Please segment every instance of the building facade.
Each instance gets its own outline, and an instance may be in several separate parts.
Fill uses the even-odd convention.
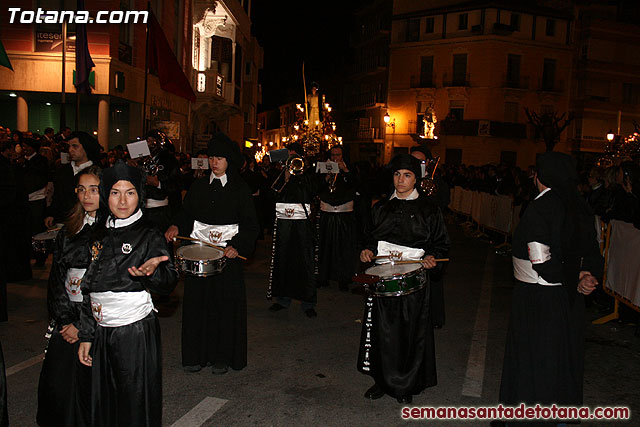
[[[525,108],[536,113],[555,111],[561,114],[569,111],[573,55],[571,10],[546,8],[534,6],[519,7],[512,2],[474,2],[457,5],[453,2],[417,2],[406,0],[395,0],[393,8],[387,110],[390,120],[384,140],[384,161],[418,143],[428,143],[433,153],[448,163],[478,164],[504,162],[525,167],[535,162],[536,153],[544,151],[544,144],[537,141],[535,133],[526,123]],[[435,114],[437,140],[423,140],[426,114],[431,117],[432,110]],[[565,131],[556,149],[566,151],[570,149]]]
[[[130,142],[143,135],[146,128],[161,128],[168,132],[179,151],[191,151],[198,148],[213,131],[222,130],[239,142],[247,135],[256,137],[256,106],[259,101],[258,69],[262,67],[262,50],[250,33],[250,0],[209,1],[193,0],[152,0],[150,5],[179,64],[197,95],[196,103],[161,89],[157,76],[151,73],[147,75],[146,109],[145,104],[145,71],[147,26],[143,22],[123,24],[86,24],[89,50],[95,65],[92,74],[92,94],[80,94],[78,114],[76,120],[76,93],[73,84],[75,64],[74,25],[67,25],[68,46],[65,64],[65,103],[62,107],[62,24],[9,24],[9,7],[18,7],[24,10],[76,10],[76,0],[8,0],[6,7],[0,10],[0,37],[15,71],[0,67],[0,124],[23,131],[43,132],[46,127],[57,129],[63,125],[94,133],[105,149]],[[93,18],[100,11],[146,11],[146,0],[85,0],[85,8]],[[212,28],[208,24],[221,16],[222,24]],[[201,73],[212,79],[203,83]],[[203,25],[211,34],[199,30]]]
[[[573,151],[582,153],[586,157],[598,156],[605,149],[607,132],[611,132],[623,137],[637,131],[635,124],[640,123],[640,75],[638,71],[640,60],[636,54],[640,46],[639,25],[620,18],[628,18],[627,13],[618,6],[609,4],[592,4],[586,2],[577,6],[575,10],[576,19],[575,34],[576,55],[574,57],[573,76],[575,83],[572,89],[572,108],[575,113],[575,121],[570,133],[573,140]]]

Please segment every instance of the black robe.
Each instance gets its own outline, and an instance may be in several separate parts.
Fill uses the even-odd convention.
[[[5,365],[1,342],[0,343],[0,427],[8,427],[9,424],[8,419],[7,396],[6,382]]]
[[[296,220],[282,219],[275,219],[270,281],[266,298],[279,297],[286,297],[314,304],[317,300],[314,251],[314,227],[310,209],[308,207],[307,219]],[[315,173],[306,172],[299,176],[292,175],[287,183],[281,191],[275,195],[276,203],[284,203],[311,204],[317,189],[317,182]]]
[[[319,217],[319,234],[318,239],[319,243],[318,278],[320,285],[326,285],[329,280],[337,281],[343,284],[351,282],[351,278],[356,272],[358,257],[357,249],[358,227],[355,211],[347,212],[326,212],[321,210]],[[338,206],[355,200],[356,196],[355,174],[340,172],[336,178],[334,192],[330,191],[329,184],[334,177],[333,175],[321,175],[321,190],[319,194],[320,201],[333,206]],[[325,181],[328,176],[329,183]]]
[[[227,259],[224,270],[219,274],[207,277],[186,276],[183,303],[182,336],[182,362],[184,366],[204,366],[208,364],[223,363],[237,370],[244,368],[247,363],[247,334],[246,295],[242,259]],[[247,256],[253,252],[258,231],[258,223],[250,189],[236,172],[228,172],[226,185],[222,188],[217,180],[209,184],[210,176],[206,176],[195,181],[185,198],[183,206],[173,223],[178,226],[180,235],[187,236],[191,234],[195,220],[211,225],[239,224],[239,231],[227,244],[235,248],[240,255]]]
[[[500,402],[514,406],[523,402],[527,404],[541,404],[582,405],[582,394],[584,347],[584,298],[576,292],[580,270],[586,270],[598,277],[602,270],[602,262],[596,238],[593,216],[579,215],[566,223],[567,210],[564,202],[552,189],[529,204],[514,234],[512,252],[514,258],[529,261],[528,243],[536,242],[549,246],[551,258],[545,262],[532,264],[533,270],[548,283],[561,283],[561,286],[550,286],[516,280],[513,293],[511,315],[507,336],[500,392]],[[568,233],[566,229],[568,223],[575,227],[574,232]]]
[[[67,236],[66,228],[61,229],[56,239],[51,271],[49,277],[47,299],[51,324],[53,328],[49,341],[39,380],[37,421],[40,426],[81,426],[90,424],[91,374],[91,369],[81,364],[78,358],[78,342],[71,344],[65,341],[59,331],[65,325],[72,324],[80,329],[80,320],[81,302],[72,302],[65,287],[67,271],[70,268],[86,269],[90,262],[89,244],[92,226],[86,224],[75,236]]]
[[[418,394],[427,387],[436,385],[437,381],[436,373],[434,337],[429,311],[429,285],[411,294],[394,297],[369,297],[365,309],[358,362],[358,368],[362,373],[372,376],[376,382],[387,394],[397,397]],[[425,250],[425,256],[431,255],[439,259],[447,255],[450,244],[447,230],[440,209],[428,200],[423,194],[416,200],[383,199],[372,208],[372,230],[365,243],[365,248],[376,252],[378,241],[385,241],[396,244]],[[367,333],[370,333],[370,342],[367,342]]]
[[[175,287],[178,277],[163,235],[143,218],[120,228],[97,228],[91,244],[92,261],[82,282],[84,299],[81,314],[81,330],[79,336],[81,342],[92,342],[92,364],[91,421],[93,426],[160,426],[162,417],[162,366],[159,322],[153,311],[143,319],[127,325],[118,327],[103,327],[96,324],[92,312],[90,292],[137,292],[145,290],[161,295],[168,295]],[[169,256],[170,260],[160,264],[152,275],[147,277],[132,277],[126,269],[132,266],[140,267],[146,260],[158,256]],[[97,259],[93,259],[96,252],[100,252]],[[129,244],[131,248],[129,253],[125,245]]]
[[[63,164],[56,170],[54,180],[54,190],[52,202],[48,209],[48,215],[53,217],[55,222],[62,222],[66,217],[71,209],[75,204],[77,200],[77,197],[74,191],[75,187],[75,177],[71,163],[67,164]]]
[[[32,245],[30,229],[28,196],[24,188],[22,170],[11,163],[7,158],[0,154],[0,236],[0,262],[4,264],[5,278],[7,282],[13,282],[27,280],[32,277],[30,258]],[[5,287],[0,284],[0,321],[5,320],[7,316],[6,309]]]

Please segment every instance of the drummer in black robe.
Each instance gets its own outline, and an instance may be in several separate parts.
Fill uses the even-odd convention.
[[[428,283],[417,291],[397,296],[370,296],[366,303],[358,362],[358,371],[375,379],[375,384],[364,393],[366,398],[377,399],[386,394],[397,398],[399,403],[412,403],[412,396],[437,383],[436,372],[434,336],[429,310],[430,289],[427,275],[421,279]],[[420,161],[409,155],[403,154],[395,157],[388,166],[392,171],[395,191],[389,198],[379,201],[372,209],[372,229],[365,242],[365,247],[360,254],[361,262],[372,262],[374,255],[388,255],[393,250],[408,255],[412,252],[425,269],[433,270],[441,267],[435,260],[447,256],[450,243],[446,227],[439,208],[416,190],[416,178],[421,176]]]
[[[187,194],[181,210],[165,234],[169,242],[178,235],[187,236],[224,247],[225,265],[221,273],[206,277],[186,276],[183,301],[182,336],[182,365],[187,372],[196,372],[211,364],[213,374],[225,374],[230,366],[234,370],[243,369],[247,363],[247,328],[246,295],[242,262],[237,256],[251,254],[258,234],[258,223],[250,189],[238,173],[243,161],[238,145],[222,133],[217,133],[208,144],[209,165],[212,171],[210,175],[197,179]]]
[[[81,284],[85,272],[90,262],[90,238],[95,225],[100,199],[99,194],[100,168],[95,165],[78,172],[76,190],[78,202],[70,213],[64,226],[57,235],[51,271],[49,276],[47,297],[50,320],[49,332],[50,336],[39,380],[37,421],[40,426],[81,426],[90,424],[91,369],[78,361],[78,334],[82,301]]]
[[[314,225],[311,215],[311,206],[317,187],[317,178],[314,171],[307,171],[298,175],[290,173],[286,165],[282,175],[274,184],[276,204],[276,221],[274,226],[272,258],[269,287],[267,294],[268,299],[276,298],[276,302],[271,305],[269,310],[275,312],[288,308],[292,299],[301,300],[301,308],[310,319],[317,316],[315,309],[317,298],[314,252]],[[302,156],[304,151],[300,143],[292,143],[286,147],[292,155]]]
[[[142,171],[119,160],[113,167],[105,170],[100,185],[101,201],[111,209],[105,227],[97,227],[90,248],[92,261],[82,281],[83,302],[79,335],[80,343],[78,354],[81,363],[92,367],[91,403],[92,407],[91,426],[162,426],[162,370],[160,326],[155,314],[151,292],[165,296],[174,290],[179,275],[172,263],[164,236],[143,218],[144,190],[145,177]]]
[[[339,289],[346,292],[357,267],[357,224],[354,209],[354,201],[356,197],[356,175],[349,170],[343,159],[343,150],[341,146],[336,146],[330,149],[330,160],[338,164],[339,169],[338,173],[330,173],[323,175],[322,185],[319,194],[320,201],[319,232],[319,259],[318,263],[319,285],[324,287],[328,286],[330,280],[338,282]]]
[[[499,401],[507,405],[528,404],[552,404],[581,406],[584,351],[584,295],[588,295],[595,287],[602,271],[602,261],[593,224],[593,214],[577,189],[578,178],[571,157],[563,153],[549,152],[538,156],[535,183],[540,194],[528,206],[514,234],[512,247],[515,282],[510,322],[507,337]]]
[[[445,264],[440,270],[430,275],[430,286],[431,290],[430,301],[430,308],[432,323],[435,329],[441,329],[445,323],[444,281],[444,277],[446,266]],[[439,174],[435,174],[433,178],[433,182],[435,186],[435,191],[427,197],[437,204],[443,214],[448,207],[450,200],[450,191],[449,187]],[[429,149],[423,145],[411,147],[411,155],[415,157],[425,165],[429,162],[433,162],[433,157]],[[426,178],[423,175],[422,179]],[[425,174],[427,172],[425,167]]]

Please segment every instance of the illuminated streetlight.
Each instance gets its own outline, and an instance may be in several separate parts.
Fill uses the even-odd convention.
[[[384,122],[387,124],[391,123],[390,122],[391,118],[388,112],[386,114],[385,112],[384,118]]]
[[[607,134],[606,137],[609,142],[612,142],[614,140],[615,136],[615,135],[611,129],[610,129]]]

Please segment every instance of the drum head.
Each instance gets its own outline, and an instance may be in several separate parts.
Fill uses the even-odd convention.
[[[48,240],[55,239],[58,233],[58,230],[54,231],[48,231],[39,233],[33,236],[33,240]]]
[[[389,278],[397,276],[401,276],[415,271],[420,269],[422,265],[418,263],[413,264],[397,264],[385,263],[368,268],[365,272],[367,274],[378,276],[382,278]]]
[[[223,257],[223,251],[206,245],[196,244],[193,244],[179,247],[176,252],[178,256],[184,259],[193,261],[208,260],[212,260],[219,259]]]

